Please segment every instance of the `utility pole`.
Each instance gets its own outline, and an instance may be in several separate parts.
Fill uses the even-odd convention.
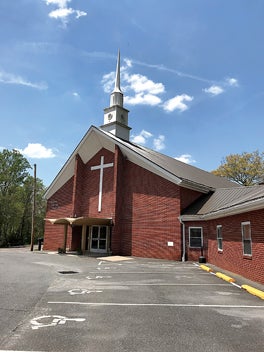
[[[31,230],[31,245],[30,250],[33,251],[34,247],[34,243],[35,227],[35,223],[36,205],[36,164],[34,164],[34,169],[33,186],[33,196],[32,209],[32,213]]]

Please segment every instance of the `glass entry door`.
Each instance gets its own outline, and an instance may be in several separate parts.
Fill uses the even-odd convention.
[[[91,252],[99,252],[103,253],[107,252],[107,244],[108,235],[107,237],[108,231],[108,227],[106,226],[92,226],[91,231],[91,241],[90,248]]]

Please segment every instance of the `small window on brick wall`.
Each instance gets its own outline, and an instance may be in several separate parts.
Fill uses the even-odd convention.
[[[243,254],[245,255],[252,256],[252,248],[251,231],[251,227],[250,222],[242,222],[241,225],[242,236],[243,250]]]
[[[217,233],[217,239],[218,249],[219,251],[223,251],[223,242],[222,229],[222,225],[217,225],[216,231]]]
[[[189,247],[192,248],[201,248],[203,245],[203,238],[202,227],[189,227]]]

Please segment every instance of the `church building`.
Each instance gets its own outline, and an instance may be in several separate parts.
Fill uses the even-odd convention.
[[[212,174],[130,141],[130,129],[128,119],[129,112],[123,105],[123,95],[120,85],[120,55],[118,54],[115,83],[115,87],[110,97],[110,106],[104,110],[104,121],[101,127],[91,126],[54,180],[46,191],[47,206],[44,241],[44,250],[76,251],[89,255],[118,255],[155,258],[180,261],[190,260],[197,261],[202,255],[209,262],[264,284],[264,186],[242,187],[224,178]]]

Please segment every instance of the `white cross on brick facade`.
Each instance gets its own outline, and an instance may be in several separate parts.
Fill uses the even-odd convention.
[[[102,201],[102,197],[103,179],[103,169],[106,168],[113,167],[114,164],[112,163],[104,164],[104,156],[101,156],[101,161],[100,165],[97,166],[93,166],[92,165],[91,170],[100,170],[99,188],[99,193],[98,208],[98,212],[101,212]]]

